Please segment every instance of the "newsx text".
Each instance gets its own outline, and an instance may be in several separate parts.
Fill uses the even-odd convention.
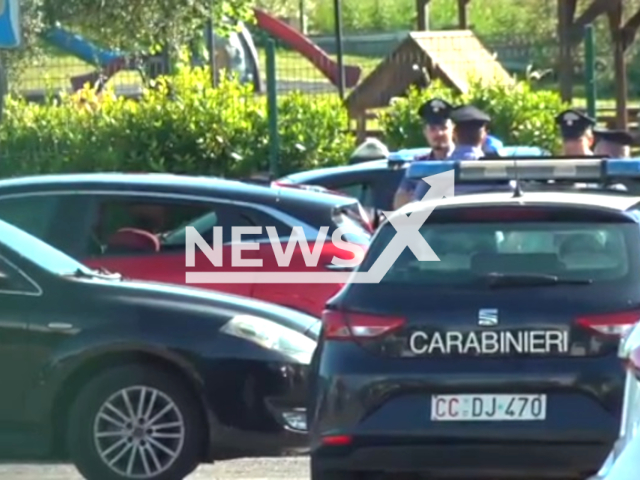
[[[279,236],[275,227],[267,226],[266,231],[277,262],[279,267],[288,267],[298,244],[307,267],[317,267],[327,238],[329,227],[321,227],[312,249],[304,233],[303,226],[293,226],[291,236],[287,238],[286,248],[283,248],[283,241]],[[223,227],[219,226],[213,227],[213,241],[210,245],[193,226],[186,226],[186,267],[195,267],[196,247],[206,256],[214,267],[223,267]],[[231,267],[263,267],[263,261],[259,258],[242,258],[243,251],[259,249],[262,242],[242,240],[244,235],[262,235],[263,229],[259,226],[243,227],[231,227]],[[342,237],[346,232],[339,228],[332,233],[331,242],[337,249],[352,253],[353,258],[345,259],[333,256],[331,263],[336,266],[353,268],[360,264],[364,255],[364,248],[359,245],[345,241]]]

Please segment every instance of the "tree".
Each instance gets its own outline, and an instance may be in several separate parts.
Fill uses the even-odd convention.
[[[212,17],[215,25],[220,25],[219,20],[225,17],[232,17],[246,20],[251,14],[249,0],[137,0],[42,0],[45,14],[45,23],[59,22],[95,41],[116,48],[131,50],[145,50],[155,45],[168,43],[175,44],[185,44],[195,30],[202,27],[208,18]]]

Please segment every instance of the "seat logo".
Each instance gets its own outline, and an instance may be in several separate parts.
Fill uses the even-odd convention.
[[[479,310],[478,315],[478,324],[481,326],[494,326],[498,325],[498,309],[492,308],[484,308]]]

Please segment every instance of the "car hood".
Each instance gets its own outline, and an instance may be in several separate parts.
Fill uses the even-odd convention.
[[[162,305],[173,310],[178,310],[186,313],[193,312],[201,313],[209,309],[218,316],[251,315],[271,320],[316,339],[320,319],[286,307],[246,297],[235,295],[194,287],[126,279],[122,280],[102,279],[97,277],[92,279],[81,279],[75,278],[71,281],[83,283],[89,283],[101,289],[103,294],[112,298],[143,305]]]

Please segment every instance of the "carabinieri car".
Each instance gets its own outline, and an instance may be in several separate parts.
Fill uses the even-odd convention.
[[[432,177],[431,200],[406,205],[379,228],[353,280],[328,302],[319,343],[313,360],[309,414],[312,480],[377,478],[377,474],[417,473],[430,478],[481,479],[583,479],[597,472],[616,439],[620,423],[625,374],[618,356],[619,339],[640,319],[640,197],[601,188],[561,191],[530,192],[517,185],[513,192],[475,194],[451,197],[455,181],[474,183],[508,179],[616,182],[622,178],[640,175],[640,161],[544,159],[518,167],[513,161],[413,162],[414,178]],[[370,271],[378,274],[360,282],[356,279]]]
[[[405,174],[407,168],[414,158],[428,155],[430,148],[403,149],[392,153],[388,160],[376,160],[348,166],[332,167],[311,170],[292,174],[275,181],[275,185],[292,187],[306,185],[321,186],[333,191],[348,195],[359,200],[371,218],[376,217],[376,212],[381,210],[388,211],[393,210],[393,200],[398,187]],[[506,147],[499,152],[502,157],[523,157],[548,156],[549,152],[536,147]]]
[[[306,379],[319,328],[319,320],[284,307],[202,289],[127,280],[120,275],[95,271],[14,226],[0,221],[0,456],[5,460],[73,461],[87,480],[182,480],[200,463],[235,457],[275,455],[306,451],[307,441],[305,419]]]
[[[0,180],[0,218],[25,230],[93,268],[102,267],[135,279],[184,284],[187,272],[203,271],[215,273],[220,280],[196,284],[201,287],[268,301],[319,317],[327,299],[341,287],[337,284],[277,284],[280,272],[328,271],[338,269],[332,262],[334,256],[350,260],[357,252],[361,255],[370,238],[371,225],[357,200],[344,196],[286,188],[275,188],[213,178],[163,174],[137,174],[97,173],[90,174],[48,175]],[[215,266],[202,250],[196,249],[193,267],[186,267],[187,226],[193,226],[210,247],[214,241],[214,227],[222,232],[219,241],[222,265]],[[272,272],[271,283],[246,282],[236,283],[225,280],[227,272]],[[299,242],[290,250],[286,248],[295,226],[317,256],[315,265],[309,263]],[[249,267],[235,264],[237,238],[234,233],[238,227],[244,228],[243,242],[253,242],[254,249],[241,251],[242,260],[259,266]],[[343,240],[357,249],[350,252],[337,248],[330,238],[339,227],[345,234]],[[275,243],[291,261],[282,265],[268,232],[270,228],[275,230]],[[315,248],[317,240],[321,241],[323,227],[327,241]]]

